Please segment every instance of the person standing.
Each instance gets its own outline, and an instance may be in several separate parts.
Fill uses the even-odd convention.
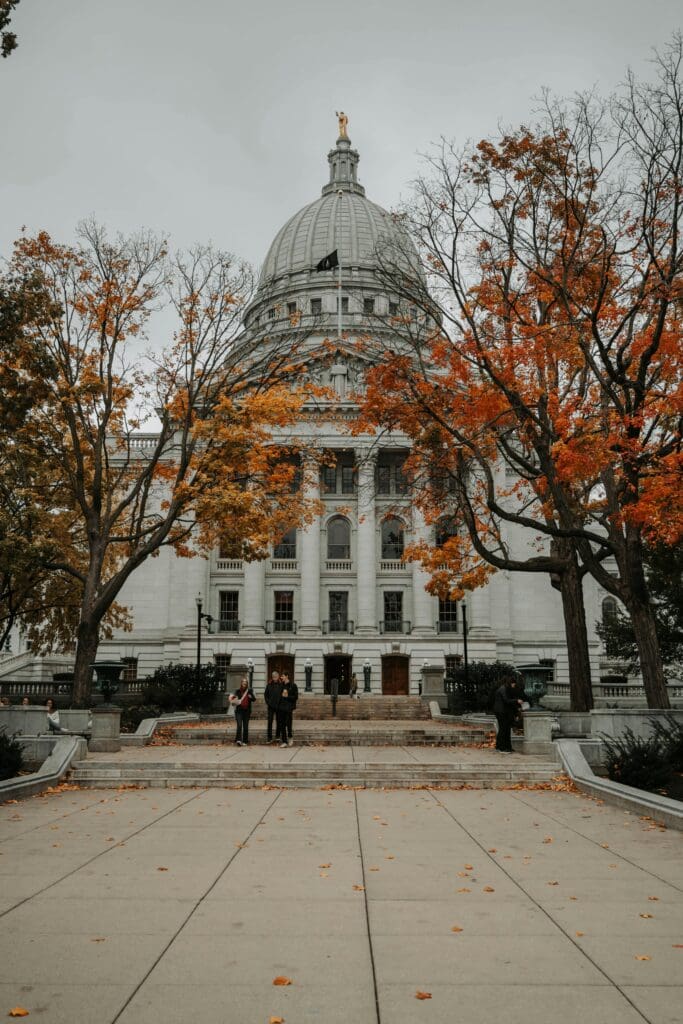
[[[285,672],[281,675],[282,683],[282,691],[278,711],[278,727],[280,731],[281,747],[293,746],[292,727],[293,715],[298,699],[298,685],[289,679],[289,675]]]
[[[515,718],[522,704],[517,689],[517,682],[511,675],[502,678],[500,687],[495,692],[493,709],[498,723],[498,728],[495,747],[499,752],[512,752],[511,735],[511,729]]]
[[[235,707],[236,731],[235,745],[240,746],[249,744],[248,732],[251,713],[251,706],[256,699],[253,691],[250,686],[247,678],[243,677],[238,688],[230,697],[230,703]]]
[[[355,698],[358,699],[358,682],[356,673],[353,673],[351,677],[349,692],[349,695],[351,699]]]
[[[273,671],[264,691],[264,697],[267,708],[267,743],[273,743],[273,721],[276,720],[276,727],[275,740],[277,741],[280,737],[280,732],[279,721],[277,718],[277,713],[282,693],[282,683],[280,675],[277,671]]]

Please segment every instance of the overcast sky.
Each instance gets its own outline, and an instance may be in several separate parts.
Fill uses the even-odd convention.
[[[52,0],[21,0],[11,24],[19,37],[19,50],[0,64],[0,253],[6,256],[21,227],[48,230],[57,240],[70,241],[79,220],[92,215],[112,229],[127,232],[146,226],[168,234],[176,247],[210,241],[260,265],[277,228],[296,210],[317,197],[327,178],[326,154],[337,136],[336,109],[349,115],[349,136],[362,157],[358,175],[370,198],[388,208],[397,203],[419,168],[419,154],[442,135],[463,142],[493,133],[499,121],[516,125],[529,119],[533,98],[544,85],[563,95],[594,85],[608,93],[621,79],[628,64],[645,75],[651,47],[663,45],[683,22],[681,0],[372,0]]]

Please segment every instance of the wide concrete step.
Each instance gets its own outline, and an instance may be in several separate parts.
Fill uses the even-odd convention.
[[[321,721],[336,718],[342,720],[428,720],[430,716],[428,705],[418,696],[391,696],[363,694],[355,700],[346,695],[340,695],[334,707],[330,696],[326,695],[301,693],[301,689],[296,711],[297,719]],[[263,719],[267,717],[267,708],[261,696],[252,707],[252,719]]]
[[[84,787],[111,788],[128,785],[146,787],[236,787],[264,785],[302,787],[333,785],[408,788],[412,786],[485,787],[550,781],[559,774],[557,765],[551,762],[439,764],[393,764],[371,762],[339,763],[230,763],[219,765],[205,765],[193,763],[107,762],[98,760],[77,762],[70,780]]]
[[[462,745],[468,746],[485,744],[490,737],[490,731],[480,726],[465,727],[433,722],[419,722],[401,723],[389,721],[361,722],[309,722],[295,719],[294,732],[297,745],[314,745],[318,744],[359,746]],[[164,735],[184,745],[221,744],[233,744],[235,735],[235,722],[231,719],[221,725],[213,724],[189,728],[173,727],[164,730]],[[265,722],[251,720],[249,728],[250,741],[257,744],[265,742],[267,727]]]

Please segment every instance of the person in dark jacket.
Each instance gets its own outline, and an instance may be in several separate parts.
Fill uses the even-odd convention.
[[[513,676],[506,676],[501,681],[501,686],[495,691],[493,710],[497,720],[498,728],[495,747],[499,752],[512,752],[511,735],[511,728],[522,703],[518,693],[517,682]]]
[[[282,682],[278,671],[272,671],[270,679],[265,688],[264,697],[267,708],[267,743],[273,742],[273,721],[276,720],[276,727],[275,740],[277,741],[280,737],[280,728],[276,718],[282,692]]]
[[[292,729],[293,715],[298,699],[298,689],[297,684],[290,680],[287,673],[283,673],[281,677],[282,683],[282,691],[278,711],[278,728],[280,733],[281,747],[293,746]]]
[[[230,697],[230,703],[235,707],[236,731],[235,743],[239,746],[243,745],[248,745],[249,741],[248,735],[249,725],[249,721],[251,714],[251,706],[256,699],[253,691],[249,686],[248,678],[243,677],[238,688]]]

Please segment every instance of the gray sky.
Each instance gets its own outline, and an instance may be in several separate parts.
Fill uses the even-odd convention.
[[[111,229],[129,232],[144,226],[168,233],[176,247],[209,240],[259,265],[277,228],[298,208],[317,197],[327,177],[326,153],[337,137],[335,108],[349,114],[349,135],[362,156],[358,174],[370,198],[388,208],[396,203],[419,168],[419,154],[442,135],[462,142],[493,133],[499,120],[516,125],[529,119],[533,96],[545,85],[563,95],[595,85],[605,93],[613,88],[629,65],[644,75],[651,47],[662,45],[683,22],[680,0],[390,0],[107,0],[21,0],[11,26],[19,34],[19,50],[0,64],[0,254],[7,255],[21,228],[48,230],[59,241],[71,241],[78,220],[93,215]]]

